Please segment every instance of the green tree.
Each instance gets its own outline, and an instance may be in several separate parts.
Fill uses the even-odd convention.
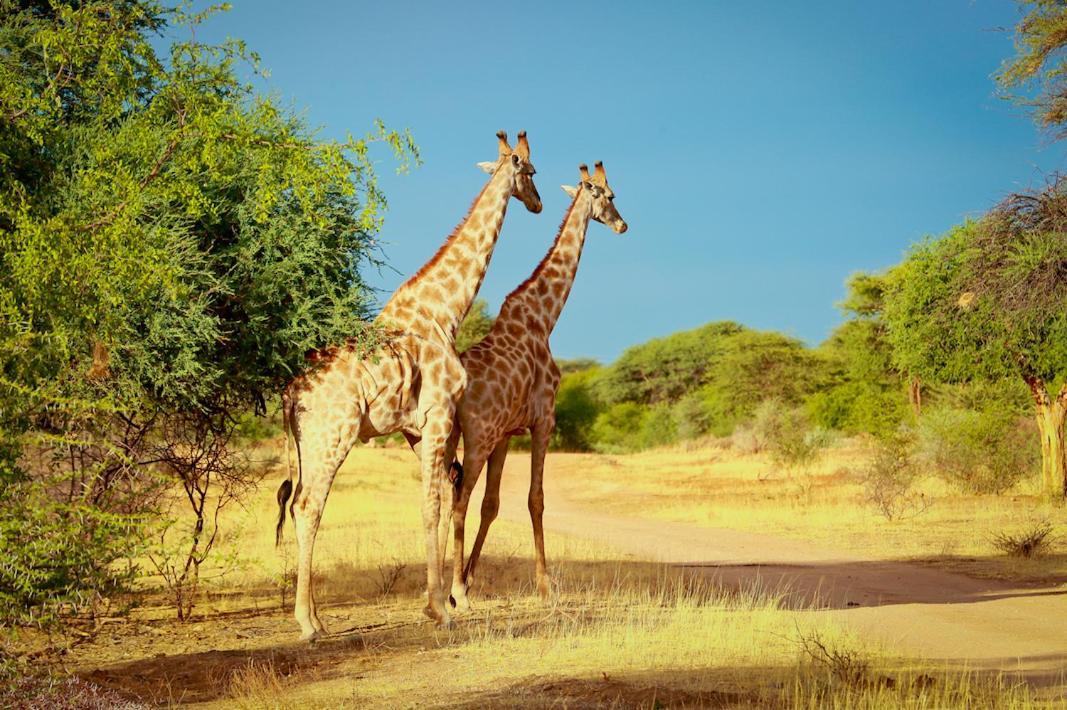
[[[653,404],[660,402],[673,402],[704,382],[724,350],[728,338],[744,330],[742,326],[731,322],[716,322],[688,331],[679,332],[663,338],[654,339],[626,350],[620,358],[603,372],[596,385],[599,396],[607,403],[634,402]]]
[[[1012,97],[1033,108],[1036,122],[1043,128],[1055,130],[1062,136],[1062,127],[1067,120],[1067,55],[1062,51],[1067,42],[1067,4],[1059,0],[1018,0],[1018,4],[1024,15],[1015,28],[1016,55],[1005,62],[995,76],[1000,86],[1007,91],[1023,90],[1023,95]]]
[[[457,330],[455,346],[458,353],[462,353],[481,342],[491,330],[496,319],[488,312],[488,303],[483,299],[476,299]]]
[[[807,403],[810,412],[819,426],[851,433],[864,432],[883,436],[893,431],[907,415],[901,376],[892,363],[892,348],[886,337],[886,328],[882,315],[885,286],[885,276],[857,272],[848,278],[846,299],[837,305],[848,317],[820,347],[819,351],[827,360],[833,373],[832,381],[810,396]],[[910,389],[917,394],[917,386]]]
[[[808,349],[799,340],[774,332],[743,331],[727,339],[721,356],[710,373],[708,383],[701,390],[707,408],[709,430],[718,435],[728,435],[737,424],[751,417],[760,402],[772,399],[780,401],[783,406],[793,407],[801,403],[805,397],[825,385],[830,374],[828,364],[824,358]]]
[[[592,428],[601,410],[600,406],[592,392],[591,383],[599,375],[599,368],[592,367],[566,373],[562,377],[556,400],[555,414],[556,426],[553,443],[554,448],[567,451],[584,451],[592,448]]]
[[[158,512],[160,483],[204,486],[206,471],[187,455],[162,458],[166,451],[208,449],[224,455],[241,413],[258,407],[304,366],[307,351],[351,337],[372,343],[363,321],[370,302],[358,269],[375,257],[373,241],[386,205],[373,170],[373,143],[385,143],[404,163],[417,155],[410,138],[379,125],[368,135],[339,143],[319,141],[301,119],[237,78],[237,65],[257,61],[236,39],[217,46],[179,40],[159,57],[152,41],[168,24],[194,24],[201,19],[148,0],[24,3],[0,0],[0,525],[6,535],[0,550],[0,608],[11,613],[114,583],[112,560],[131,554],[147,514]],[[91,549],[92,569],[55,565],[54,560],[87,558],[76,545]],[[193,511],[192,548],[202,550],[203,511]]]
[[[890,272],[885,311],[896,367],[948,383],[995,382],[1009,376],[1021,378],[1030,391],[1041,439],[1043,488],[1047,496],[1063,497],[1067,492],[1067,463],[1064,452],[1064,422],[1067,409],[1067,253],[1067,183],[1059,181],[1042,193],[1014,197],[979,221],[966,222],[940,238],[928,240],[914,247],[903,263]]]

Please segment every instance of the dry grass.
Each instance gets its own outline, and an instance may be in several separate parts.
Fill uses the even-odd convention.
[[[872,453],[861,441],[846,441],[830,450],[824,460],[806,475],[792,476],[774,466],[764,454],[740,454],[713,446],[669,448],[627,456],[575,454],[557,458],[553,465],[556,478],[567,483],[569,496],[619,513],[707,526],[762,532],[839,548],[867,558],[913,560],[981,577],[1036,581],[1067,580],[1067,539],[1052,540],[1038,558],[1005,557],[994,553],[989,541],[1000,531],[1024,528],[1037,516],[1057,527],[1067,526],[1067,507],[1056,507],[1042,501],[1035,481],[1027,481],[1004,496],[963,495],[935,478],[920,479],[915,490],[924,498],[922,513],[888,521],[866,498],[863,473]]]
[[[546,540],[556,596],[544,603],[533,595],[529,527],[498,520],[488,541],[472,610],[452,631],[437,630],[420,616],[424,566],[414,459],[406,450],[361,448],[353,451],[331,494],[316,548],[316,585],[321,614],[334,635],[312,647],[296,642],[296,627],[280,593],[287,589],[286,548],[275,550],[273,536],[275,476],[268,476],[257,498],[227,521],[227,529],[242,532],[219,540],[220,550],[240,553],[242,569],[215,582],[193,623],[175,624],[171,609],[147,603],[132,619],[69,651],[65,663],[95,684],[152,702],[223,708],[356,707],[833,707],[850,708],[1037,707],[1029,689],[974,675],[908,663],[817,615],[784,608],[775,596],[758,590],[727,592],[685,572],[631,558],[608,546],[553,533]],[[636,510],[635,496],[646,495],[640,513],[677,519],[810,536],[818,524],[855,525],[861,536],[876,531],[880,516],[849,511],[857,483],[830,468],[814,471],[804,525],[794,528],[804,492],[795,492],[758,457],[734,458],[718,450],[664,451],[630,457],[557,456],[552,463],[555,477],[580,469],[583,494],[623,510]],[[813,658],[802,639],[817,639],[832,657],[863,659],[865,682],[846,681]],[[840,468],[860,453],[836,451],[829,466]]]

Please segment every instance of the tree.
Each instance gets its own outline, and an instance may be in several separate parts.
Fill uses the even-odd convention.
[[[727,339],[724,351],[709,374],[708,383],[701,390],[707,408],[709,427],[712,432],[719,435],[729,434],[737,424],[751,416],[760,402],[772,399],[780,401],[783,406],[796,406],[808,395],[826,384],[829,376],[829,370],[825,359],[808,349],[799,340],[774,332],[743,331]]]
[[[462,353],[481,342],[491,330],[496,319],[488,312],[488,303],[483,299],[476,299],[457,330],[455,346],[458,353]]]
[[[1019,0],[1018,4],[1025,13],[1015,29],[1016,56],[1006,61],[994,76],[1001,87],[1009,91],[1020,89],[1030,92],[1028,96],[1012,97],[1033,108],[1036,122],[1043,128],[1057,131],[1060,137],[1064,134],[1062,127],[1067,120],[1067,57],[1062,50],[1067,43],[1067,4],[1059,0]]]
[[[837,305],[848,317],[819,348],[834,370],[831,382],[808,399],[808,408],[820,426],[852,433],[864,432],[883,436],[895,430],[906,414],[900,374],[892,364],[892,349],[886,338],[886,328],[882,314],[884,304],[885,276],[857,272],[848,278],[846,299]],[[909,388],[912,395],[917,397],[918,389],[915,385]]]
[[[1041,193],[1014,196],[981,220],[967,222],[940,238],[928,240],[914,247],[902,264],[890,271],[885,312],[896,367],[945,382],[994,382],[1009,376],[1020,377],[1030,390],[1041,439],[1043,490],[1048,497],[1067,496],[1067,463],[1064,451],[1064,428],[1067,399],[1067,182],[1060,180]]]
[[[680,332],[663,338],[655,339],[627,349],[619,359],[605,370],[596,385],[598,394],[606,403],[635,402],[650,404],[675,401],[704,382],[723,352],[727,338],[744,330],[743,326],[730,322],[715,322],[693,330]]]
[[[403,163],[418,156],[410,137],[379,126],[364,137],[339,143],[317,140],[301,118],[237,79],[236,66],[258,60],[236,39],[217,46],[179,40],[161,58],[152,41],[168,24],[194,24],[201,19],[149,0],[20,3],[0,0],[0,522],[6,530],[41,535],[36,545],[4,544],[0,552],[0,596],[5,614],[112,584],[113,560],[133,554],[159,507],[161,484],[174,485],[174,468],[157,454],[176,441],[224,455],[240,414],[257,408],[303,367],[307,351],[352,337],[371,344],[375,336],[363,324],[370,302],[358,268],[376,258],[373,240],[386,205],[374,173],[372,144],[384,142]],[[64,569],[52,562],[68,555],[82,560],[80,545],[94,551],[92,568]]]

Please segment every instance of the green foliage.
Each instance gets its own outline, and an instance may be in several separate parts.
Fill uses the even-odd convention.
[[[784,404],[782,400],[772,398],[763,401],[755,408],[752,420],[752,434],[758,440],[765,443],[765,447],[775,463],[793,471],[798,471],[806,469],[815,463],[829,444],[828,434],[823,430],[813,427],[803,408]]]
[[[3,550],[0,554],[0,624],[14,622],[47,623],[69,608],[92,609],[108,594],[124,587],[132,578],[134,568],[121,562],[140,548],[147,521],[140,517],[102,510],[98,507],[78,500],[57,500],[42,482],[16,482],[5,485],[0,493],[0,537],[3,541]],[[64,483],[54,478],[51,483]]]
[[[1016,27],[1015,38],[1016,56],[1005,62],[995,76],[998,83],[1006,90],[1022,89],[1028,94],[1016,98],[1023,103],[1033,107],[1038,124],[1046,128],[1057,128],[1067,122],[1067,61],[1062,50],[1067,42],[1067,6],[1058,0],[1018,0],[1018,5],[1025,14]]]
[[[1010,215],[995,214],[982,221],[964,223],[938,240],[928,240],[916,246],[901,265],[890,272],[885,318],[897,368],[948,383],[1001,379],[1010,375],[1031,374],[1050,384],[1067,376],[1067,280],[1055,276],[1067,261],[1067,240],[1062,232],[1009,230]]]
[[[79,544],[104,563],[131,551],[125,530],[157,501],[148,492],[157,485],[149,451],[173,444],[172,413],[180,413],[195,431],[205,431],[195,420],[226,422],[227,431],[212,429],[218,441],[229,441],[236,415],[258,407],[303,367],[308,350],[352,338],[373,342],[363,323],[370,302],[358,268],[375,259],[374,239],[386,204],[376,181],[372,145],[383,142],[404,164],[418,156],[410,137],[378,125],[368,135],[340,143],[320,141],[299,117],[237,79],[237,65],[258,60],[236,39],[213,47],[192,40],[171,44],[165,57],[157,56],[155,38],[168,24],[198,22],[151,0],[34,4],[0,3],[0,458],[0,485],[29,484],[4,500],[5,516],[19,521],[18,496],[50,494],[41,530],[53,556],[81,559]],[[21,572],[0,593],[24,607],[64,594],[66,576],[54,583],[34,575],[36,551],[4,541],[0,565]],[[81,538],[63,532],[62,525],[92,519],[102,515]],[[62,481],[51,480],[55,461],[69,462]],[[99,589],[95,575],[85,573],[80,582]],[[47,462],[38,468],[25,462],[35,456]]]
[[[593,445],[591,439],[593,426],[601,409],[591,391],[591,383],[599,375],[599,368],[592,368],[577,370],[563,375],[557,395],[555,414],[556,426],[553,443],[554,448],[567,451],[579,451],[590,450]]]
[[[575,373],[595,368],[599,368],[600,364],[597,360],[590,358],[578,358],[574,359],[557,359],[556,364],[562,374],[566,375],[570,373]]]
[[[692,330],[677,333],[630,348],[614,363],[606,369],[597,383],[597,394],[605,403],[636,402],[646,404],[675,401],[689,392],[697,385],[703,383],[708,373],[714,369],[729,337],[742,331],[743,327],[731,322],[716,322]]]
[[[830,374],[826,360],[806,348],[800,341],[778,333],[770,332],[744,331],[727,339],[721,356],[714,369],[709,372],[709,382],[701,390],[705,402],[709,431],[719,436],[729,434],[737,424],[750,418],[761,401],[773,398],[781,400],[784,405],[791,407],[801,403],[806,396],[824,386]]]
[[[609,453],[616,453],[634,451],[640,448],[640,437],[646,418],[649,414],[649,408],[635,402],[622,402],[610,406],[600,413],[595,420],[592,431],[593,446],[596,450]]]
[[[969,492],[998,494],[1008,490],[1021,478],[1033,472],[1039,460],[1039,453],[1029,419],[1020,419],[1017,414],[998,408],[983,410],[964,409],[945,406],[928,410],[919,421],[917,441],[917,460],[933,473]]]
[[[477,344],[489,334],[495,321],[494,317],[488,312],[488,303],[483,299],[476,299],[457,330],[455,344],[456,351],[461,354]]]

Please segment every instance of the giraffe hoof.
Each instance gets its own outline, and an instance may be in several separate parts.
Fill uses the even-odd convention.
[[[300,640],[308,643],[313,644],[323,637],[323,632],[314,628],[313,630],[301,634]]]
[[[442,610],[440,612],[434,609],[432,605],[428,604],[422,609],[424,614],[435,622],[438,627],[447,629],[452,628],[452,622],[448,614]]]

